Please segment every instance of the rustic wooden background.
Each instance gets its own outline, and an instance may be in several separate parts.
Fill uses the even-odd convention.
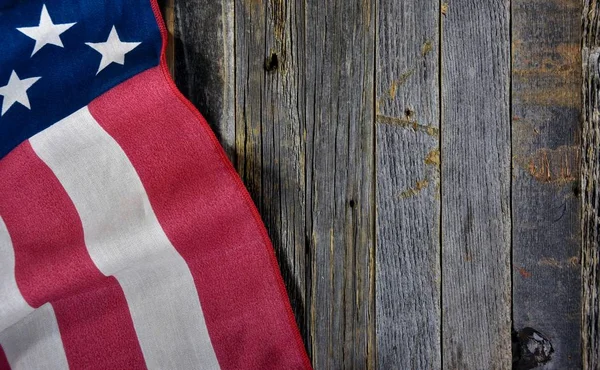
[[[269,230],[304,340],[315,369],[530,369],[570,369],[598,367],[591,362],[600,340],[586,340],[599,335],[595,291],[597,254],[588,256],[591,268],[584,271],[591,301],[584,304],[584,332],[581,325],[581,209],[582,13],[586,7],[589,46],[595,80],[588,78],[592,90],[600,85],[594,0],[166,0],[161,1],[170,36],[168,59],[176,84],[207,118],[252,195]],[[600,140],[594,136],[585,159],[593,164]],[[584,188],[585,203],[597,208],[595,193]],[[582,229],[592,252],[598,236]],[[594,229],[596,211],[584,217]],[[600,169],[583,166],[591,177]],[[536,347],[539,352],[536,358],[526,351]]]

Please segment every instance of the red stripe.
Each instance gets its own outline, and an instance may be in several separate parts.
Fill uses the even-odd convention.
[[[15,253],[15,273],[17,284],[25,300],[33,307],[38,307],[47,302],[52,302],[69,364],[72,368],[146,368],[123,293],[115,278],[102,275],[92,261],[85,246],[82,226],[74,205],[53,173],[36,155],[28,142],[24,142],[0,161],[0,212],[11,236]]]
[[[10,365],[8,361],[2,346],[0,346],[0,370],[11,370]]]
[[[146,71],[118,86],[94,101],[90,106],[91,113],[101,125],[121,146],[141,178],[158,219],[173,244],[188,264],[194,278],[215,352],[223,369],[246,369],[269,368],[302,369],[310,367],[294,321],[272,248],[258,214],[242,184],[208,126],[198,113],[184,104],[168,85],[162,66]]]

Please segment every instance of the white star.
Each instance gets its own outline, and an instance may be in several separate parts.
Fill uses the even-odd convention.
[[[87,43],[85,44],[91,47],[102,55],[102,58],[98,69],[97,74],[112,63],[117,63],[124,66],[125,60],[125,54],[131,51],[141,44],[141,42],[122,42],[120,39],[114,26],[113,26],[106,42],[96,43]]]
[[[36,41],[33,51],[31,55],[32,56],[43,47],[48,44],[59,46],[64,48],[60,35],[77,23],[58,24],[54,24],[48,12],[45,4],[44,3],[41,13],[39,26],[31,27],[25,27],[17,28],[17,30]]]
[[[38,77],[28,78],[20,80],[15,71],[13,70],[9,79],[8,84],[0,88],[0,93],[3,97],[2,109],[0,116],[4,115],[13,104],[17,102],[29,109],[31,109],[27,93],[28,89],[42,77]]]

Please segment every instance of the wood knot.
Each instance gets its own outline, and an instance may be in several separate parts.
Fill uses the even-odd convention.
[[[271,55],[266,58],[264,65],[264,67],[267,72],[271,72],[277,70],[279,66],[279,62],[278,57],[276,53],[271,53]]]
[[[554,350],[550,341],[542,334],[538,331],[529,327],[527,327],[518,332],[513,332],[513,369],[520,370],[528,370],[536,368],[545,364],[551,360],[551,356]]]
[[[579,197],[581,193],[580,183],[577,179],[573,184],[572,187],[573,194],[576,198],[580,198]]]

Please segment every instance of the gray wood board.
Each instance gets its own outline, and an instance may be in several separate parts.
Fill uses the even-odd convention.
[[[234,43],[233,23],[234,17],[234,0],[167,0],[166,3],[173,2],[173,25],[168,25],[173,31],[174,40],[173,51],[175,55],[173,69],[174,79],[179,89],[203,114],[223,146],[230,159],[235,162],[234,150],[235,144],[235,126]]]
[[[513,224],[513,324],[516,331],[531,327],[543,334],[552,344],[554,351],[544,369],[573,369],[581,367],[580,335],[580,279],[579,184],[581,84],[581,61],[580,56],[582,4],[580,0],[512,0],[513,55],[512,110],[513,186],[512,190]]]
[[[274,1],[266,2],[237,0],[235,5],[236,69],[236,166],[259,208],[274,244],[297,318],[315,368],[370,368],[374,367],[374,137],[374,72],[375,5],[368,1]]]
[[[377,364],[380,369],[441,369],[440,264],[439,219],[440,215],[439,178],[440,153],[439,148],[439,1],[406,1],[380,0],[378,7],[376,83],[377,129],[377,245],[376,252]]]
[[[583,370],[594,370],[600,368],[600,267],[600,253],[598,247],[599,239],[600,207],[600,118],[598,114],[600,107],[600,40],[598,36],[600,25],[600,13],[595,0],[585,0],[583,14],[583,40],[582,61],[583,83],[583,118],[581,184],[582,204],[581,227],[582,237],[582,311],[582,354]]]
[[[510,151],[510,57],[509,0],[451,0],[448,4],[442,27],[442,160],[442,279],[443,366],[449,369],[507,369],[511,368],[510,275],[510,240],[511,234],[510,183],[511,166]]]
[[[303,96],[299,96],[299,74],[303,69],[302,61],[296,58],[303,53],[302,49],[291,51],[291,41],[295,42],[294,48],[304,48],[304,42],[298,39],[303,33],[297,34],[295,26],[303,21],[283,8],[276,8],[274,3],[255,1],[237,1],[236,6],[236,104],[236,141],[237,169],[249,190],[265,222],[274,246],[297,320],[306,344],[311,344],[307,335],[311,314],[307,301],[310,290],[310,259],[306,231],[305,136],[306,124],[303,113]]]

